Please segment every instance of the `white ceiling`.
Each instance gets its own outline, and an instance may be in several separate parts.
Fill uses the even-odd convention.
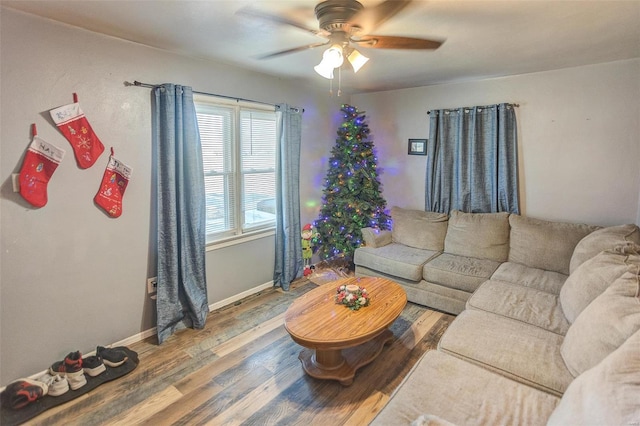
[[[446,40],[437,51],[359,49],[372,59],[356,75],[347,66],[342,73],[342,88],[354,93],[412,87],[540,71],[640,57],[640,0],[622,1],[491,1],[415,0],[412,4],[377,29],[376,34]],[[325,40],[301,30],[235,14],[240,8],[249,7],[294,20],[314,29],[318,27],[313,11],[316,1],[306,0],[123,1],[117,0],[70,1],[66,0],[32,1],[1,0],[1,6],[34,14],[100,33],[183,54],[230,64],[285,78],[302,80],[306,83],[327,87],[328,82],[312,70],[321,59],[324,49],[320,48],[260,61],[256,56]],[[382,0],[360,0],[366,8],[377,4]]]

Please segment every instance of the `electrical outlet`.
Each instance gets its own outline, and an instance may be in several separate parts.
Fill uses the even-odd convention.
[[[154,278],[148,278],[147,281],[147,288],[148,294],[156,293],[157,291],[157,277],[152,277]]]

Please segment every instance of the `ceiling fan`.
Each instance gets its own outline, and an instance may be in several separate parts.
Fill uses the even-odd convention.
[[[383,49],[437,49],[443,41],[407,37],[375,35],[371,34],[377,27],[394,16],[411,3],[412,0],[385,0],[373,7],[366,8],[359,2],[355,0],[327,0],[315,5],[315,15],[319,24],[319,30],[313,29],[287,18],[248,8],[238,10],[239,14],[267,20],[281,24],[293,26],[315,35],[326,39],[326,41],[279,51],[261,56],[260,59],[267,59],[324,46],[330,47],[324,52],[322,62],[313,68],[325,78],[332,79],[334,69],[340,68],[346,57],[356,73],[369,59],[356,50],[356,47]]]

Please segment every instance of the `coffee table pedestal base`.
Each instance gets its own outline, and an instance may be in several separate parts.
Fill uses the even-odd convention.
[[[390,343],[394,338],[393,333],[386,328],[382,333],[369,341],[357,346],[340,350],[315,350],[307,348],[303,349],[299,354],[299,358],[306,373],[311,376],[318,379],[324,379],[337,380],[344,386],[348,386],[352,384],[356,372],[359,368],[372,362],[381,352],[385,344]]]

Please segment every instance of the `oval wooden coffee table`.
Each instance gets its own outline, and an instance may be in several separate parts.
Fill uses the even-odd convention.
[[[356,370],[370,363],[381,353],[383,346],[393,340],[393,334],[388,328],[401,313],[407,301],[406,293],[399,284],[387,279],[374,277],[363,277],[340,280],[323,285],[305,294],[294,301],[285,314],[285,328],[295,342],[305,347],[300,353],[299,358],[306,373],[315,378],[338,380],[344,387],[352,384]],[[337,286],[355,284],[366,289],[370,296],[370,305],[353,311],[346,306],[334,303]]]

